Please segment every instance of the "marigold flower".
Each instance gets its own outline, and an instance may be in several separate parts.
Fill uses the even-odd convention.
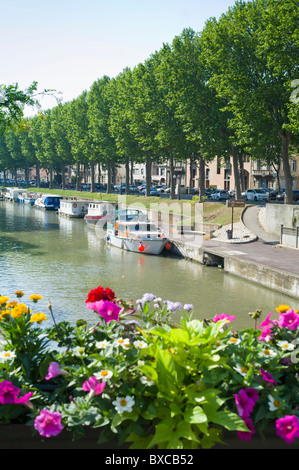
[[[280,313],[284,313],[291,309],[288,305],[279,305],[276,309],[277,312]]]
[[[61,421],[61,414],[57,412],[51,412],[46,409],[42,409],[39,415],[35,418],[34,425],[35,429],[38,431],[41,436],[46,437],[56,436],[62,432],[63,428]]]
[[[16,291],[15,294],[18,298],[21,298],[23,295],[24,297],[24,295],[23,291],[19,290],[20,291]]]
[[[11,300],[9,298],[9,297],[4,296],[0,296],[0,305],[5,305],[7,301]]]
[[[36,313],[31,316],[30,321],[31,322],[36,322],[40,324],[43,322],[41,321],[47,321],[47,318],[45,314],[40,312],[38,313]]]
[[[32,294],[33,295],[29,296],[29,299],[33,301],[35,303],[39,302],[37,301],[39,300],[43,298],[43,297],[37,294]]]
[[[10,313],[13,318],[18,318],[24,314],[28,312],[28,308],[25,304],[19,303],[18,302],[17,306],[16,306],[12,309]]]

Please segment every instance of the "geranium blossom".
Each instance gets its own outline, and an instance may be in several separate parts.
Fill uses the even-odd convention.
[[[112,301],[115,297],[115,293],[109,288],[104,288],[101,286],[99,286],[95,289],[91,290],[88,294],[87,299],[85,302],[86,303],[94,302],[103,300],[107,300]]]
[[[35,418],[34,425],[35,429],[38,431],[41,436],[48,438],[52,436],[56,436],[62,432],[63,428],[61,421],[61,414],[57,412],[51,412],[46,409],[42,409],[39,415]]]
[[[278,436],[284,439],[287,444],[292,444],[295,439],[299,437],[299,421],[297,416],[293,415],[287,415],[284,417],[276,420],[276,432]]]
[[[135,402],[134,398],[129,396],[125,396],[127,397],[119,397],[114,401],[112,403],[115,407],[119,414],[121,414],[126,411],[129,412],[131,412]]]
[[[88,380],[83,383],[82,389],[87,392],[91,392],[90,393],[91,396],[98,395],[102,393],[106,385],[106,382],[104,382],[100,383],[96,377],[90,377]]]
[[[96,302],[88,303],[86,307],[86,308],[91,309],[97,312],[105,319],[106,323],[107,323],[113,320],[118,321],[119,321],[119,312],[123,309],[117,305],[113,302],[112,302],[105,300],[101,300]]]
[[[234,320],[235,320],[235,316],[231,315],[231,316],[227,314],[223,313],[222,314],[214,316],[213,319],[214,322],[223,321],[221,320],[226,320],[226,322],[230,322]]]

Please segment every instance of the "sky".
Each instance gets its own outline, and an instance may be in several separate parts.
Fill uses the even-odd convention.
[[[57,90],[57,97],[66,102],[78,97],[82,92],[89,89],[94,81],[106,75],[112,78],[120,74],[126,67],[133,68],[144,61],[153,53],[161,49],[163,43],[171,43],[175,36],[179,36],[185,27],[200,33],[209,17],[218,17],[234,4],[236,0],[56,0],[47,3],[43,0],[10,0],[1,4],[0,12],[1,18],[0,37],[1,51],[0,74],[0,84],[18,83],[20,89],[25,89],[34,81],[38,82],[38,90],[51,89]],[[51,97],[39,99],[43,109],[51,108],[57,104],[56,98]],[[36,111],[27,109],[27,114],[35,114]]]

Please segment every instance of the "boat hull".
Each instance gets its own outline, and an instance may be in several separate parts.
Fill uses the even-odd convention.
[[[130,238],[120,237],[111,234],[107,234],[107,243],[113,246],[129,251],[141,253],[146,254],[159,255],[163,250],[168,240],[164,238],[158,239],[153,239],[143,240]],[[139,249],[142,245],[143,249]]]

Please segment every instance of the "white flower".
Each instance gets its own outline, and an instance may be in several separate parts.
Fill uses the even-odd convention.
[[[145,376],[142,376],[140,380],[142,384],[149,386],[155,385],[154,384],[154,382],[149,378]]]
[[[268,402],[270,411],[275,411],[280,407],[281,403],[280,401],[271,395],[269,395],[268,398]]]
[[[113,376],[113,372],[109,370],[104,370],[106,369],[102,370],[98,373],[96,373],[94,374],[97,379],[102,379],[100,380],[105,381],[109,379]]]
[[[248,372],[248,369],[244,366],[237,365],[234,369],[235,370],[244,377],[246,377]]]
[[[147,346],[149,345],[145,342],[141,340],[138,341],[138,340],[134,342],[134,346],[137,348],[141,349],[149,347]]]
[[[131,412],[135,402],[134,398],[129,396],[125,396],[127,397],[117,397],[115,401],[112,402],[112,403],[115,407],[118,413],[121,414],[126,411],[129,412]]]
[[[240,343],[240,339],[236,338],[233,336],[229,338],[227,342],[227,344],[232,344],[236,345]]]
[[[125,338],[125,339],[121,337],[122,338],[117,339],[115,343],[118,346],[120,346],[124,349],[129,349],[131,345],[130,340],[127,338]]]
[[[290,351],[294,349],[295,347],[295,345],[286,341],[278,341],[277,343],[280,348],[284,350],[288,350]]]
[[[85,357],[86,355],[85,349],[84,347],[80,347],[78,346],[73,349],[73,354],[76,356],[81,357]]]
[[[274,357],[276,356],[276,352],[269,348],[263,348],[261,351],[261,353],[259,355],[263,357],[267,357],[269,358]]]
[[[0,362],[8,361],[9,360],[13,360],[16,356],[15,352],[13,351],[1,351],[0,354]]]
[[[96,342],[95,346],[96,344],[96,347],[100,349],[104,349],[108,346],[109,342],[106,340],[102,340],[104,341]]]

